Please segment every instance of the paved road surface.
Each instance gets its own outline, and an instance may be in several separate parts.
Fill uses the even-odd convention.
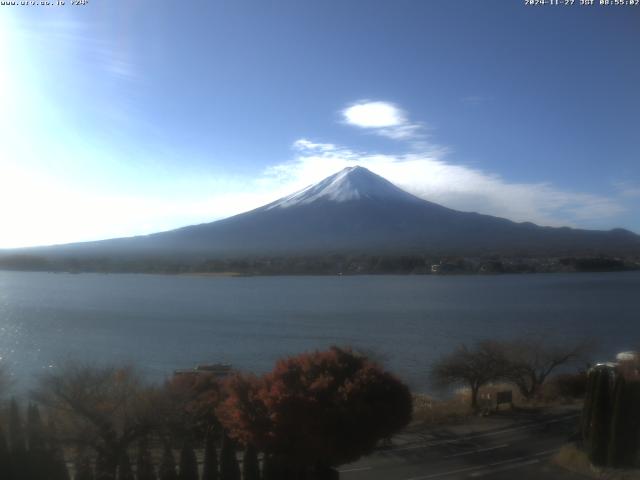
[[[562,446],[576,429],[578,415],[574,410],[548,415],[512,415],[465,429],[459,428],[409,432],[394,439],[394,445],[389,449],[381,450],[355,463],[341,467],[341,480],[398,480],[513,479],[522,480],[561,479],[565,480],[585,478],[560,469],[549,462],[550,457]]]

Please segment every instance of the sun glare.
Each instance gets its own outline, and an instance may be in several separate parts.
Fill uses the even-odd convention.
[[[4,46],[0,50],[0,105],[5,113],[14,94],[15,82],[12,81],[12,77],[17,73],[12,60],[15,50],[14,46],[17,42],[12,41],[12,27],[9,16],[0,16],[0,45]],[[1,115],[0,122],[6,121],[7,115]]]

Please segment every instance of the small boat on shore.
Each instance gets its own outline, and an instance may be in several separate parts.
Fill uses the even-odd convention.
[[[223,363],[216,363],[214,364],[200,364],[192,369],[182,369],[174,371],[174,375],[193,375],[206,374],[213,375],[218,378],[224,378],[230,375],[233,370],[231,364]]]

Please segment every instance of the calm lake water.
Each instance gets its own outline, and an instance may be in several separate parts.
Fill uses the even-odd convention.
[[[426,374],[431,361],[460,343],[488,337],[509,337],[527,332],[543,332],[569,341],[590,336],[599,340],[601,359],[610,359],[617,351],[640,348],[640,272],[592,274],[559,274],[480,276],[241,277],[237,278],[175,276],[29,273],[0,271],[0,355],[8,361],[17,380],[24,386],[39,373],[69,360],[100,362],[135,362],[151,379],[160,380],[175,370],[200,363],[227,362],[242,369],[258,372],[269,371],[277,357],[336,344],[350,345],[372,352],[416,390],[427,391]]]

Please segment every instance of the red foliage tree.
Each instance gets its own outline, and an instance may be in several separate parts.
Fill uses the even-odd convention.
[[[244,443],[252,444],[268,454],[280,459],[293,468],[330,467],[353,461],[372,451],[379,440],[390,436],[408,424],[411,417],[412,404],[409,389],[392,375],[370,360],[347,349],[333,347],[327,351],[307,353],[279,361],[274,370],[261,379],[237,377],[227,384],[228,396],[219,409],[219,418],[230,435]]]
[[[170,430],[185,430],[182,434],[195,433],[202,437],[208,432],[217,427],[216,409],[222,398],[222,389],[219,381],[214,375],[205,373],[175,375],[165,384],[166,418],[170,424]]]
[[[263,379],[251,375],[238,373],[226,379],[224,386],[225,399],[217,410],[218,419],[233,438],[246,446],[252,445],[263,451],[266,450],[270,424],[266,407],[261,397],[264,384]]]

